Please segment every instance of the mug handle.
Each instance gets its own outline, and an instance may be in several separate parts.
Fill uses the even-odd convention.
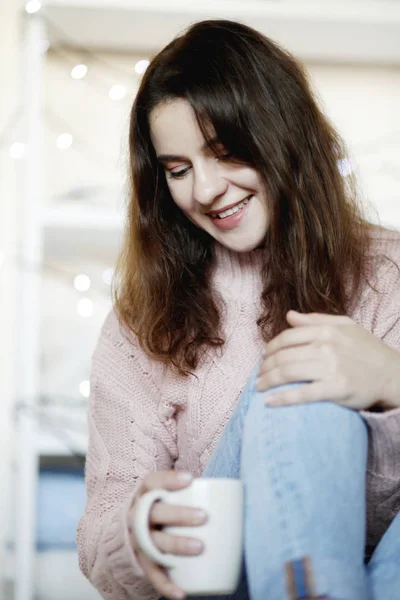
[[[164,567],[171,568],[175,567],[177,564],[175,556],[170,554],[159,551],[152,541],[148,524],[149,522],[149,515],[152,505],[158,500],[163,500],[169,497],[169,491],[160,489],[150,491],[141,496],[137,502],[133,526],[136,538],[142,551],[151,559]]]

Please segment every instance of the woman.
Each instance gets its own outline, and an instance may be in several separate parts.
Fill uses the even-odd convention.
[[[89,417],[90,441],[87,462],[87,507],[78,531],[81,568],[106,599],[182,598],[185,594],[169,581],[167,573],[143,554],[132,531],[136,497],[152,488],[178,489],[199,475],[242,477],[247,488],[245,527],[245,574],[235,598],[265,599],[330,597],[350,600],[394,598],[400,585],[400,523],[399,519],[400,427],[400,234],[369,225],[363,218],[350,177],[343,180],[337,162],[346,155],[341,140],[315,102],[300,64],[278,46],[245,25],[226,21],[209,21],[196,24],[154,58],[143,79],[131,113],[130,140],[132,190],[127,234],[119,265],[115,309],[106,320],[94,357]],[[206,516],[156,503],[151,513],[152,538],[162,551],[196,555],[203,550],[196,540],[167,535],[161,526],[203,523]]]

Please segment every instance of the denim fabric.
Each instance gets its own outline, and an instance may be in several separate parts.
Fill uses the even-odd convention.
[[[339,600],[392,600],[400,598],[400,514],[393,522],[375,551],[368,565],[364,565],[365,527],[365,480],[367,460],[367,428],[359,414],[328,401],[287,407],[271,407],[264,405],[267,394],[255,391],[256,369],[253,373],[210,461],[202,475],[206,477],[241,477],[245,490],[244,535],[244,564],[240,585],[234,595],[215,597],[221,600],[290,600],[304,597],[304,581],[299,583],[298,568],[306,561],[310,567],[306,575],[309,592],[316,596],[327,596]],[[288,569],[296,574],[292,589],[287,577]],[[306,384],[302,382],[281,388]]]
[[[303,589],[288,591],[287,567],[301,565],[306,557],[310,567],[309,578],[312,595],[329,597],[335,600],[400,600],[400,513],[394,520],[377,547],[368,564],[364,565],[365,527],[365,479],[367,460],[367,430],[364,422],[358,413],[326,401],[305,405],[272,408],[264,404],[268,394],[257,392],[254,386],[258,368],[253,372],[215,451],[202,476],[242,478],[245,491],[244,534],[244,560],[241,579],[237,591],[232,595],[215,597],[215,600],[292,600],[305,598]],[[280,387],[283,389],[306,384],[302,382]]]

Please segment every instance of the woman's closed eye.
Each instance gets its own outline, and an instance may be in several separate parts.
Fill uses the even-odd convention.
[[[179,168],[176,170],[167,169],[168,175],[170,178],[175,179],[180,179],[184,177],[189,171],[191,167],[189,166],[184,168]]]
[[[179,167],[165,167],[169,178],[176,179],[181,179],[185,177],[191,169],[191,165],[184,167],[183,168],[181,164]],[[213,157],[219,161],[223,162],[224,161],[229,161],[233,159],[233,153],[226,151],[222,151]]]

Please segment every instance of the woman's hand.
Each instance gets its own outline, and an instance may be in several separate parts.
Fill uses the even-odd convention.
[[[267,391],[274,387],[293,382],[307,381],[309,384],[294,387],[290,389],[271,391],[266,398],[266,403],[275,406],[326,400],[332,401],[352,409],[361,410],[380,403],[387,408],[400,407],[400,354],[346,316],[335,316],[315,313],[303,314],[289,310],[287,319],[292,328],[280,333],[266,345],[265,358],[261,366],[256,386],[259,391]]]
[[[204,549],[201,540],[180,536],[170,535],[162,530],[162,526],[199,526],[206,522],[207,516],[205,512],[188,507],[173,505],[161,501],[154,503],[150,512],[149,525],[153,542],[160,551],[178,555],[200,555]],[[155,589],[162,596],[173,599],[185,599],[185,593],[171,581],[165,568],[152,561],[141,549],[135,536],[133,528],[129,528],[132,547],[136,554],[139,563],[147,578]],[[137,499],[148,491],[156,489],[177,490],[187,487],[192,481],[191,475],[171,470],[151,473],[144,479],[138,492]],[[136,502],[131,509],[130,522],[134,523]]]

